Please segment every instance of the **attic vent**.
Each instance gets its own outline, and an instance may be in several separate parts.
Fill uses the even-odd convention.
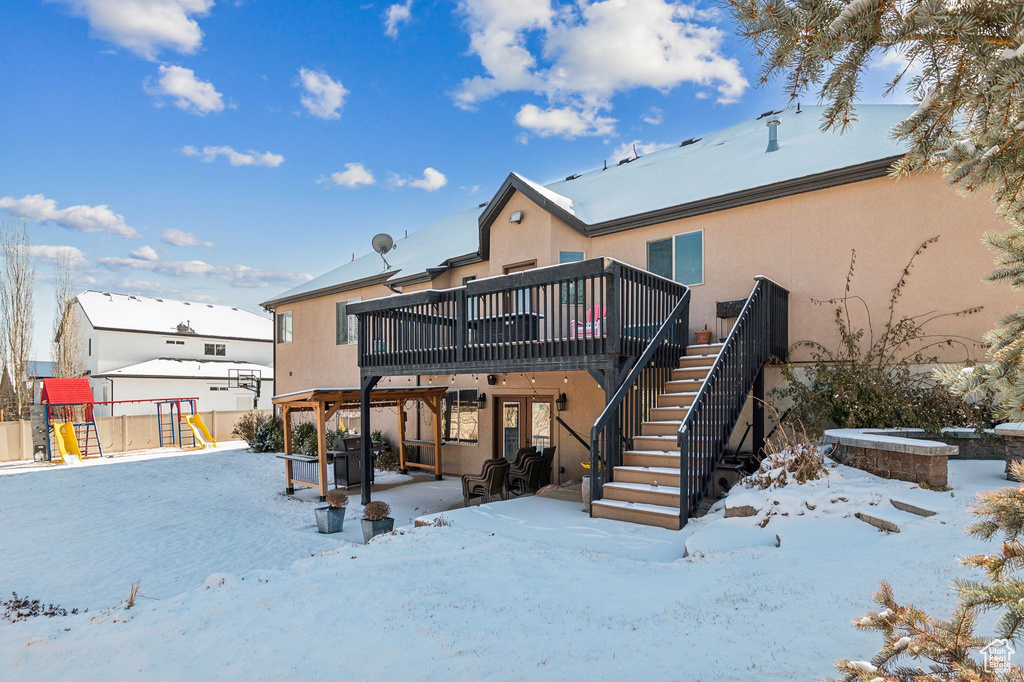
[[[565,181],[570,181],[576,179],[580,177],[580,174],[571,174],[565,178]]]
[[[628,158],[621,159],[618,163],[619,166],[629,163],[636,159],[627,157]]]
[[[194,330],[190,327],[190,320],[178,323],[176,328],[178,333],[187,334],[195,334]]]
[[[764,112],[758,116],[756,120],[761,120],[767,117],[772,116],[779,114],[783,112],[783,110],[771,110]]]
[[[779,119],[771,119],[766,124],[769,130],[769,138],[768,145],[766,149],[766,153],[775,151],[779,149],[778,136],[778,127],[781,122]]]
[[[163,302],[163,299],[162,299],[156,298],[158,299],[154,299],[158,302]]]
[[[183,304],[187,306],[191,304],[188,302],[183,302]]]
[[[213,307],[213,305],[209,304],[207,304],[207,307],[212,309]]]
[[[478,208],[482,208],[487,206],[489,203],[490,202],[484,201],[478,205]]]
[[[683,147],[688,146],[694,144],[702,139],[703,138],[690,138],[684,141],[678,146]]]

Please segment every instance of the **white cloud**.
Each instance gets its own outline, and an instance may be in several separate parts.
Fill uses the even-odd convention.
[[[660,125],[663,121],[663,111],[659,107],[653,106],[641,117],[643,121],[651,125]]]
[[[343,106],[345,97],[348,93],[340,81],[333,80],[324,70],[312,70],[302,67],[299,71],[299,84],[305,92],[301,97],[300,102],[312,115],[325,120],[332,120],[340,118],[340,112]]]
[[[33,259],[47,263],[56,264],[65,262],[72,267],[76,268],[83,267],[88,265],[88,261],[83,252],[75,247],[64,245],[29,245],[29,252]]]
[[[174,246],[182,247],[193,246],[198,246],[211,247],[215,245],[212,242],[206,241],[201,241],[195,234],[175,228],[169,228],[164,230],[161,236],[161,240],[165,243]]]
[[[254,150],[249,150],[245,152],[239,152],[229,146],[205,146],[200,150],[190,144],[182,148],[182,153],[188,156],[199,156],[203,162],[212,163],[218,156],[224,156],[232,166],[252,166],[275,167],[279,166],[285,161],[284,156],[267,151],[261,153]]]
[[[123,216],[115,213],[106,205],[75,205],[58,210],[56,201],[41,194],[23,196],[20,200],[5,196],[0,199],[0,207],[14,215],[38,222],[51,222],[62,227],[87,233],[107,232],[128,238],[139,236],[136,230],[125,223]]]
[[[114,272],[135,271],[143,271],[175,277],[200,277],[219,281],[238,288],[266,287],[272,284],[296,285],[307,281],[313,277],[307,273],[296,273],[261,269],[239,264],[226,266],[214,265],[199,260],[181,261],[147,260],[135,258],[113,257],[105,257],[97,260],[102,266]]]
[[[406,2],[401,4],[394,4],[390,5],[385,14],[385,34],[392,38],[397,38],[399,26],[410,21],[411,17],[411,8],[413,0],[406,0]]]
[[[159,76],[155,85],[151,85],[148,76],[144,84],[144,92],[159,98],[165,96],[173,98],[175,105],[183,111],[201,116],[222,111],[225,107],[223,95],[216,90],[212,83],[198,80],[193,70],[178,66],[160,65]],[[158,99],[158,106],[162,106],[162,100]]]
[[[391,187],[396,188],[406,186],[418,188],[430,192],[436,191],[447,185],[447,177],[441,172],[431,167],[428,167],[424,170],[422,178],[413,180],[395,173],[389,173],[388,183]]]
[[[361,163],[350,162],[345,164],[346,171],[334,172],[328,177],[317,180],[321,184],[332,184],[351,188],[355,188],[361,185],[373,185],[376,181],[372,172],[364,167]]]
[[[614,133],[615,119],[598,115],[598,111],[594,108],[579,110],[569,107],[557,107],[542,109],[533,104],[525,104],[516,115],[515,120],[518,125],[541,137],[556,135],[570,139],[580,136],[609,135]]]
[[[644,86],[666,92],[686,82],[717,90],[719,103],[736,101],[748,86],[737,61],[722,54],[725,33],[713,24],[715,13],[701,12],[677,0],[583,0],[553,9],[551,0],[525,0],[513,4],[502,0],[461,0],[460,6],[470,38],[470,52],[478,56],[486,74],[465,79],[453,94],[456,105],[471,110],[483,101],[509,91],[535,92],[547,98],[547,108],[521,109],[516,119],[522,124],[534,123],[536,134],[572,136],[607,133],[615,121],[598,113],[611,110],[613,95]]]
[[[54,0],[71,8],[73,13],[86,19],[94,33],[101,38],[120,46],[146,59],[155,60],[160,49],[167,48],[185,54],[195,53],[201,44],[203,33],[193,17],[205,17],[209,12],[214,0]]]
[[[653,152],[670,147],[674,146],[674,143],[661,143],[651,142],[645,143],[639,140],[633,140],[620,144],[612,153],[610,158],[616,161],[626,158],[632,158],[634,155],[634,147],[640,156]]]
[[[147,245],[145,245],[137,249],[130,252],[131,257],[136,259],[148,261],[155,261],[159,260],[159,256],[153,248]]]

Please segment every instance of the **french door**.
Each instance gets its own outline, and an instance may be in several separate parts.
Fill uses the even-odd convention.
[[[553,444],[553,403],[551,397],[528,397],[499,396],[497,408],[497,427],[495,431],[495,453],[499,452],[507,459],[512,460],[519,449],[523,447],[533,447],[539,450]]]

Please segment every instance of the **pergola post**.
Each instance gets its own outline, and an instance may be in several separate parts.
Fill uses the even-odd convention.
[[[372,445],[370,435],[371,424],[370,419],[371,394],[372,390],[380,380],[380,376],[369,375],[361,377],[360,394],[360,426],[362,467],[361,468],[361,504],[368,504],[371,500],[371,487],[373,470],[372,455]]]
[[[327,474],[326,418],[325,409],[325,403],[317,400],[315,410],[317,434],[318,459],[320,502],[324,502],[328,491]]]
[[[399,472],[406,475],[408,472],[406,465],[406,431],[404,407],[404,401],[400,400],[397,405],[399,436]]]
[[[283,431],[283,440],[284,454],[289,457],[292,453],[291,412],[288,405],[284,405],[282,417]],[[294,495],[293,470],[293,464],[291,460],[285,459],[286,475],[286,495]]]
[[[435,480],[442,481],[442,452],[441,454],[442,438],[441,409],[441,400],[439,396],[434,402],[434,410],[435,416],[433,421],[434,439],[434,454]]]

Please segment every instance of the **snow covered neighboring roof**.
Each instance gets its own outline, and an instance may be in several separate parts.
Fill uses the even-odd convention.
[[[259,370],[261,379],[273,379],[273,368],[255,363],[211,360],[159,358],[117,369],[95,376],[95,378],[116,377],[189,378],[215,380],[227,380],[231,370]]]
[[[770,116],[748,119],[727,129],[641,156],[624,164],[611,159],[606,169],[593,170],[542,186],[515,173],[513,177],[586,226],[590,226],[681,205],[903,155],[905,149],[890,138],[891,128],[914,112],[914,105],[862,105],[857,108],[858,119],[845,134],[820,132],[824,106],[791,107]],[[479,221],[483,208],[460,212],[397,241],[397,248],[386,256],[392,267],[390,279],[424,273],[443,266],[448,259],[480,252]],[[380,256],[372,252],[277,296],[275,302],[385,275]],[[769,120],[780,120],[777,151],[766,152]]]
[[[214,337],[264,341],[273,341],[273,324],[270,318],[234,307],[228,306],[122,294],[105,293],[89,290],[76,297],[94,328],[173,334],[184,333],[200,337]],[[179,324],[191,328],[190,332],[179,332]]]

